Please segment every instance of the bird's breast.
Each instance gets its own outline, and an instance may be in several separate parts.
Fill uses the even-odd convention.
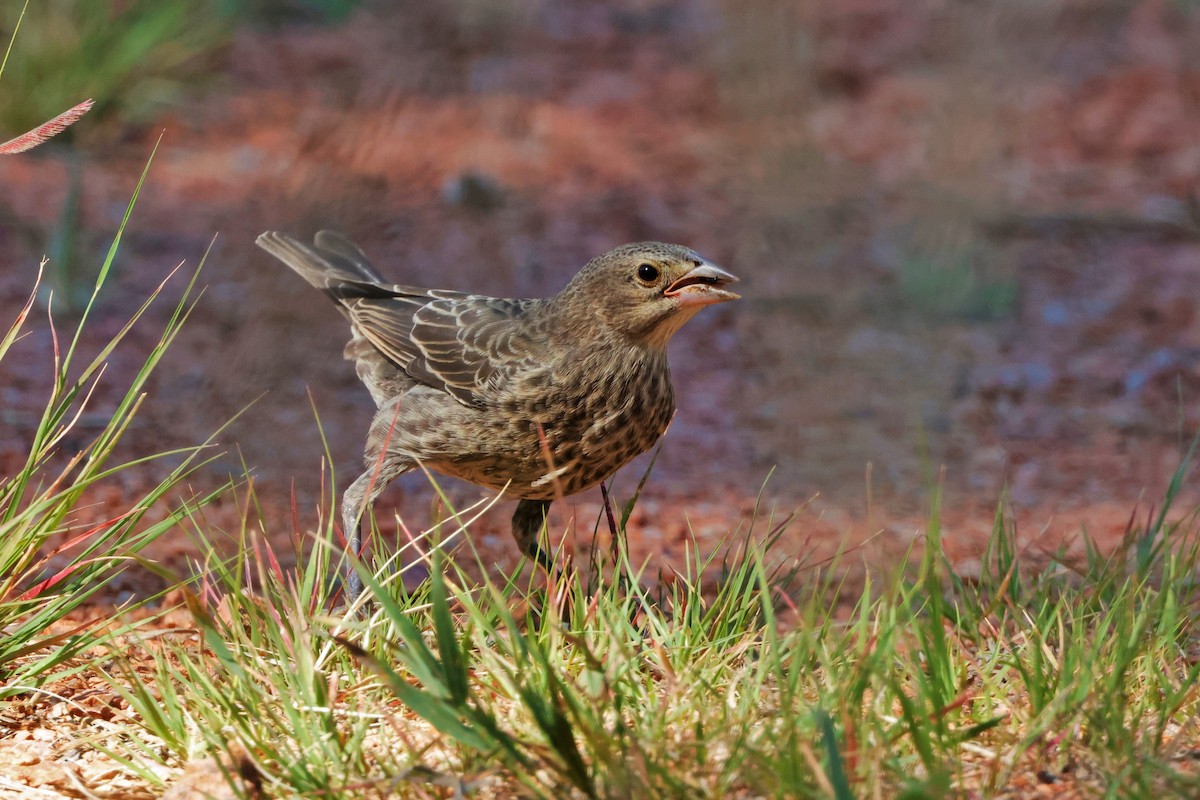
[[[666,430],[674,412],[673,392],[665,359],[635,351],[622,353],[607,360],[587,360],[552,371],[529,408],[529,426],[536,432],[537,444],[530,465],[536,474],[527,491],[550,497],[581,491],[605,479],[636,456],[651,448]]]

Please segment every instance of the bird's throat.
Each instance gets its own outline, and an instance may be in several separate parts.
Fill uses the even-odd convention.
[[[668,343],[675,333],[694,316],[703,306],[694,306],[692,307],[682,307],[660,321],[650,329],[644,340],[646,346],[658,349],[665,349]]]

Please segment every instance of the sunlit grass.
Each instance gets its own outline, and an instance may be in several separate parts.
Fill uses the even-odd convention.
[[[153,644],[153,680],[137,679],[133,663],[108,673],[128,703],[124,757],[149,777],[151,760],[178,765],[202,753],[233,753],[228,763],[252,764],[269,796],[412,796],[659,797],[878,797],[997,796],[1013,787],[1069,779],[1102,796],[1188,796],[1200,788],[1187,762],[1199,737],[1189,721],[1196,715],[1196,531],[1190,523],[1170,524],[1169,503],[1115,553],[1034,565],[1021,554],[1012,529],[999,514],[980,576],[967,582],[954,575],[941,552],[937,509],[930,518],[923,550],[831,607],[840,571],[836,564],[810,568],[784,593],[776,555],[752,538],[731,551],[723,568],[690,552],[673,582],[651,582],[622,550],[589,594],[581,581],[552,579],[542,588],[515,574],[475,579],[468,545],[449,557],[434,552],[431,578],[417,592],[405,592],[392,564],[363,575],[371,597],[362,612],[330,612],[328,524],[311,540],[300,536],[297,571],[281,570],[261,531],[246,528],[237,559],[207,558],[205,579],[187,595],[198,638]]]

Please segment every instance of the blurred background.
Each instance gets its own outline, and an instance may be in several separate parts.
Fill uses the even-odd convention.
[[[216,237],[201,277],[206,293],[159,375],[127,448],[139,453],[198,442],[245,408],[220,438],[228,454],[209,469],[213,483],[251,467],[267,517],[314,519],[322,485],[322,426],[341,487],[356,473],[372,402],[340,355],[348,331],[329,301],[252,244],[268,228],[306,238],[321,227],[345,231],[396,281],[515,297],[553,294],[593,255],[632,239],[683,242],[740,275],[745,300],[703,312],[674,339],[671,356],[679,407],[634,525],[638,547],[671,557],[694,533],[709,544],[737,529],[757,502],[802,515],[780,547],[796,552],[870,537],[905,548],[943,485],[948,548],[969,560],[1002,498],[1029,541],[1119,534],[1136,504],[1157,501],[1200,421],[1200,5],[1190,0],[844,0],[432,0],[416,4],[373,0],[44,0],[29,6],[0,83],[0,139],[19,133],[90,96],[97,107],[66,135],[28,155],[0,158],[0,321],[15,318],[44,253],[60,319],[83,301],[151,149],[162,137],[97,319],[97,331],[114,330],[176,263],[196,264]],[[44,402],[53,346],[43,324],[0,367],[0,469],[20,455]],[[427,480],[410,475],[384,497],[419,528],[431,512]],[[505,510],[483,525],[477,538],[500,562],[514,563]],[[589,491],[556,511],[590,533],[600,499]],[[6,42],[22,9],[11,1],[0,7],[0,33]],[[617,496],[632,493],[645,460],[618,476]],[[482,496],[473,486],[447,484],[456,503]]]

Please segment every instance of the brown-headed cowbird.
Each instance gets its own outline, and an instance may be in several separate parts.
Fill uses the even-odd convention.
[[[512,520],[513,534],[522,552],[548,569],[551,563],[538,541],[551,500],[592,487],[653,445],[666,430],[675,408],[665,346],[674,333],[704,306],[738,298],[725,288],[738,279],[685,247],[659,243],[626,244],[591,260],[557,296],[547,299],[506,299],[385,283],[356,246],[340,235],[322,230],[311,247],[274,231],[262,234],[256,242],[334,300],[350,321],[352,337],[345,350],[378,407],[367,438],[364,472],[348,487],[343,499],[343,522],[353,552],[360,551],[359,526],[364,510],[394,478],[420,465],[520,498]],[[352,570],[346,585],[352,600],[362,588]]]

